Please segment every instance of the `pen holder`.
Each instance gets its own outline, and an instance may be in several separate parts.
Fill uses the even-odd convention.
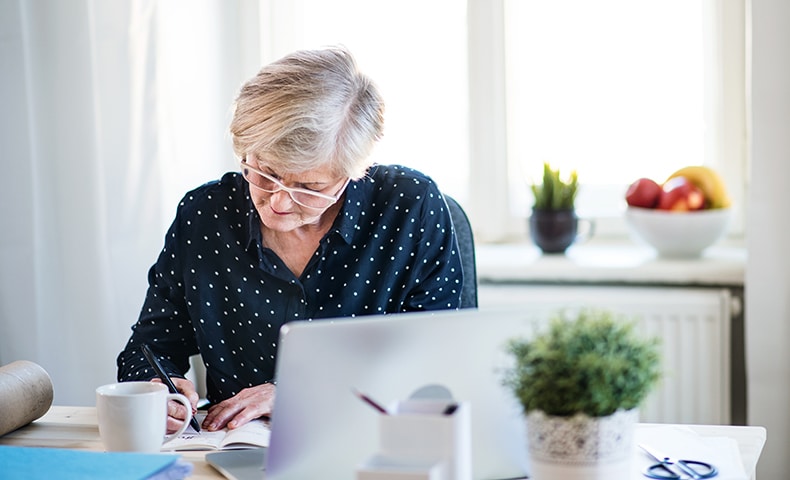
[[[388,410],[389,414],[380,416],[379,421],[379,453],[368,459],[357,471],[357,480],[471,480],[471,454],[470,409],[469,404],[434,400],[409,400],[396,403]]]

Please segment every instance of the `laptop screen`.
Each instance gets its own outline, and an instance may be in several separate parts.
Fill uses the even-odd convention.
[[[276,396],[272,420],[272,434],[266,466],[266,478],[274,480],[315,478],[354,479],[357,467],[378,450],[378,412],[355,395],[356,389],[385,405],[409,398],[413,393],[429,385],[440,385],[447,388],[455,400],[469,402],[471,415],[472,470],[474,479],[522,478],[527,471],[526,428],[521,409],[509,390],[502,386],[503,369],[513,364],[503,347],[510,337],[531,335],[536,326],[535,313],[505,309],[479,310],[458,310],[290,323],[283,327],[278,355]]]

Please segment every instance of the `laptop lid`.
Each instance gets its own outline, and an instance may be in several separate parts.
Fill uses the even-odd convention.
[[[351,389],[358,389],[384,405],[410,397],[412,393],[428,385],[441,385],[449,389],[456,400],[469,402],[471,409],[472,466],[474,479],[522,478],[527,470],[526,429],[521,409],[509,390],[502,386],[503,368],[513,364],[503,347],[510,337],[531,335],[537,322],[525,312],[508,309],[467,310],[415,313],[347,319],[291,322],[282,328],[277,367],[277,390],[272,421],[272,435],[266,465],[266,478],[275,480],[316,478],[353,479],[357,467],[378,450],[378,412],[355,396]]]

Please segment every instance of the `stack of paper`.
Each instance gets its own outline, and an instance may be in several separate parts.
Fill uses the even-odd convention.
[[[50,480],[56,478],[60,480],[79,480],[102,479],[127,480],[174,480],[183,479],[191,473],[193,468],[192,464],[179,461],[180,455],[102,452],[47,448],[0,446],[0,464],[3,470],[0,476],[5,480]]]
[[[715,480],[748,480],[736,441],[732,438],[722,437],[708,437],[702,436],[686,427],[675,425],[657,425],[642,427],[635,433],[635,445],[644,444],[671,457],[678,459],[701,461],[715,466],[719,472]],[[640,447],[635,448],[632,479],[645,479],[644,472],[646,468],[657,463],[655,459],[651,458]]]

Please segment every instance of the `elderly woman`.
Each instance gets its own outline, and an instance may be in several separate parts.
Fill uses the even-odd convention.
[[[461,264],[447,206],[434,181],[419,172],[399,166],[371,165],[367,157],[383,131],[383,102],[374,84],[359,71],[350,53],[342,47],[292,53],[265,67],[240,90],[230,130],[241,173],[229,173],[184,195],[158,258],[148,274],[149,286],[142,310],[128,343],[117,359],[119,381],[150,380],[156,376],[141,354],[141,344],[149,343],[180,391],[196,406],[199,398],[191,381],[183,378],[192,355],[200,353],[207,371],[207,396],[210,403],[203,429],[235,428],[271,412],[275,391],[275,365],[279,328],[289,321],[426,310],[458,308],[462,284]],[[174,429],[185,413],[172,404],[167,428]]]

